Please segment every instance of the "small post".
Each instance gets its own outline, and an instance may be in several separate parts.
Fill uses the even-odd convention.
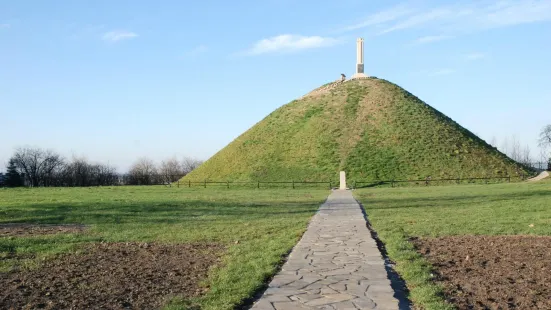
[[[329,188],[331,191],[332,187],[332,183],[330,180],[329,184]]]
[[[227,181],[227,188],[229,189],[230,188],[229,181]]]
[[[346,181],[346,175],[345,171],[340,171],[340,184],[339,189],[342,190],[346,190],[347,186]]]
[[[457,178],[457,184],[460,184],[460,178]]]
[[[293,179],[292,184],[292,188],[295,189],[295,184]]]
[[[257,185],[257,189],[261,188],[260,187],[260,181],[258,181]]]
[[[508,183],[510,183],[511,179],[510,175],[509,177],[508,175]]]
[[[205,179],[204,184],[204,188],[206,188],[207,182]]]

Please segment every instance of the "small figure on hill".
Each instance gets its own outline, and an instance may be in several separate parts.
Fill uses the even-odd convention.
[[[343,82],[347,79],[346,78],[345,74],[341,73],[341,82]]]
[[[432,178],[433,177],[429,176],[425,179],[425,183],[427,187],[428,186],[430,185],[430,180],[431,182]]]

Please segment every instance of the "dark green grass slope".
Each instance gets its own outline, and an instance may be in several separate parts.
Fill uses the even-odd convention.
[[[183,180],[200,181],[206,180],[217,181],[316,181],[337,180],[337,171],[346,170],[349,180],[375,180],[404,179],[458,177],[516,176],[527,172],[514,162],[463,127],[403,89],[385,80],[371,78],[351,81],[319,89],[301,99],[293,101],[277,109],[240,136],[187,176]]]

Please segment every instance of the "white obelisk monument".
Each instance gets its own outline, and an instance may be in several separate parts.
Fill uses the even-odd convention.
[[[357,41],[357,54],[356,73],[351,77],[354,78],[363,78],[367,77],[364,73],[364,42],[363,38],[358,38]]]

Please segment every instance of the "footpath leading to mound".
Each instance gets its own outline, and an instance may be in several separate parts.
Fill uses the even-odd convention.
[[[550,176],[548,171],[543,171],[537,176],[533,178],[526,180],[529,182],[534,182],[542,180]]]
[[[306,232],[294,249],[280,271],[271,282],[261,298],[252,306],[253,310],[312,309],[399,309],[399,301],[394,297],[395,293],[392,288],[385,269],[384,261],[375,241],[370,234],[361,208],[350,192],[338,190],[332,193],[313,218]]]

